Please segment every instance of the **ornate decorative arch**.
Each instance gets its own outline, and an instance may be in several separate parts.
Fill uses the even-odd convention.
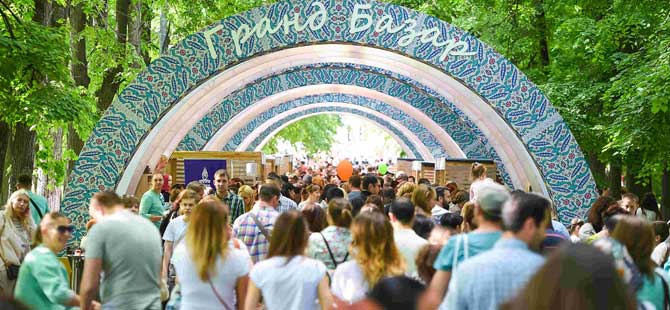
[[[506,59],[474,37],[440,20],[397,6],[365,0],[324,0],[320,1],[288,1],[254,9],[222,20],[185,39],[152,64],[121,92],[96,126],[79,157],[69,181],[63,203],[63,210],[79,228],[74,237],[80,237],[87,218],[86,204],[95,191],[106,189],[127,190],[146,164],[152,165],[162,153],[173,151],[189,130],[225,97],[254,81],[288,68],[318,63],[353,63],[387,70],[406,77],[426,87],[426,92],[435,98],[447,99],[428,103],[427,115],[435,122],[423,125],[429,128],[437,123],[434,115],[449,108],[484,136],[509,174],[514,187],[529,186],[552,197],[563,222],[582,213],[596,197],[595,184],[582,153],[565,123],[540,90]],[[226,113],[240,107],[241,102],[229,102]],[[420,117],[407,105],[402,109],[410,115]],[[269,96],[278,85],[262,90]]]

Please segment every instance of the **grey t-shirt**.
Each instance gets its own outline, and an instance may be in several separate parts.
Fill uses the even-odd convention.
[[[101,258],[103,271],[100,292],[103,305],[103,309],[160,309],[160,286],[159,273],[162,253],[160,235],[158,229],[148,220],[129,211],[123,210],[105,218],[93,226],[88,235],[86,250],[86,259]]]

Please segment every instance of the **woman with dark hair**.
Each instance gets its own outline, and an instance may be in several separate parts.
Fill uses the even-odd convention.
[[[329,184],[331,183],[324,185],[322,192],[321,190],[320,202],[322,207],[325,208],[326,208],[326,201],[328,192],[332,189],[330,188],[338,188],[338,186],[333,184]]]
[[[612,257],[604,254],[595,248],[584,244],[571,244],[557,249],[529,281],[524,289],[514,298],[503,305],[500,309],[534,309],[557,310],[563,309],[578,310],[597,310],[601,309],[618,310],[632,310],[637,309],[635,298],[627,286],[621,279],[614,265]]]
[[[637,298],[640,302],[652,304],[657,309],[667,309],[668,305],[667,296],[667,292],[670,285],[663,270],[657,267],[651,258],[651,254],[654,247],[654,235],[652,224],[645,220],[631,216],[626,216],[619,219],[611,236],[625,247],[632,258],[635,265],[642,275],[642,285],[637,291]]]
[[[417,269],[418,274],[423,283],[429,284],[431,282],[436,270],[433,265],[442,248],[443,244],[425,244],[418,253],[416,257],[415,262]]]
[[[591,207],[588,212],[587,218],[587,222],[583,225],[581,227],[579,231],[579,236],[582,241],[586,240],[589,237],[598,233],[602,230],[604,224],[603,221],[603,214],[610,206],[618,204],[616,200],[609,196],[601,196],[595,201]]]
[[[662,215],[659,210],[658,203],[654,194],[650,192],[644,194],[642,199],[640,203],[640,207],[637,209],[635,214],[636,216],[647,220],[651,222],[656,221],[662,221],[663,219]]]
[[[280,215],[275,222],[271,237],[267,259],[257,263],[253,268],[250,274],[250,280],[246,301],[245,310],[256,310],[262,295],[266,309],[332,309],[332,298],[329,291],[326,267],[322,262],[303,256],[308,242],[309,232],[306,221],[301,213],[295,210],[291,210]],[[318,299],[319,303],[314,302]]]
[[[458,214],[454,213],[446,213],[440,217],[438,223],[432,230],[428,239],[429,243],[434,244],[438,244],[442,245],[446,243],[451,236],[461,233],[461,228],[464,220],[462,216]]]
[[[670,255],[670,250],[668,242],[669,231],[670,227],[666,222],[660,221],[656,221],[652,223],[654,229],[655,239],[655,247],[651,255],[652,260],[659,266],[662,268]]]
[[[308,224],[309,230],[311,232],[319,232],[327,226],[326,213],[324,209],[317,205],[312,204],[303,208],[301,211],[306,220]]]

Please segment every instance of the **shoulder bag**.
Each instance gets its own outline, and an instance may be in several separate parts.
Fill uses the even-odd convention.
[[[0,258],[3,262],[5,266],[8,280],[13,281],[17,279],[19,273],[20,265],[8,264],[5,258],[3,252],[5,251],[0,251]],[[1,237],[4,232],[6,224],[6,218],[3,222],[2,230],[1,228],[0,233]]]
[[[464,256],[463,260],[467,259],[469,256],[469,250],[468,237],[467,233],[465,234],[460,234],[457,238],[455,247],[453,255],[452,268],[452,273],[456,268],[459,262],[458,257],[459,252],[461,243],[463,244],[463,248]]]
[[[39,216],[40,221],[43,217],[43,214],[41,210],[35,202],[29,197],[30,202],[32,205],[36,210]],[[37,222],[36,224],[38,224]]]
[[[208,278],[208,283],[212,291],[225,310],[232,310],[235,308],[228,305],[218,292],[211,281],[211,278]],[[240,245],[236,239],[232,239],[233,243],[235,249],[240,249]]]
[[[324,235],[320,232],[319,233],[323,239],[330,257],[336,269],[339,264],[343,263],[347,260],[349,255],[348,250],[342,261],[338,262],[335,258],[335,257]]]
[[[270,233],[260,221],[257,216],[253,213],[252,214],[250,211],[249,216],[251,216],[255,224],[259,229],[261,233],[265,237],[268,242],[270,241]]]

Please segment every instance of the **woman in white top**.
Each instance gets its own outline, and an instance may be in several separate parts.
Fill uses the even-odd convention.
[[[469,195],[470,201],[475,202],[476,200],[479,189],[480,188],[487,183],[494,183],[494,181],[487,177],[487,171],[486,167],[482,164],[476,162],[472,164],[471,172],[471,176],[472,182],[470,185]]]
[[[30,249],[33,234],[35,230],[35,224],[30,213],[30,200],[28,192],[24,190],[17,190],[11,194],[0,216],[0,295],[9,296],[13,296],[13,292],[18,274],[17,266],[21,266],[20,265]],[[15,275],[13,271],[17,271]]]
[[[288,310],[331,309],[333,304],[329,289],[325,266],[322,262],[303,256],[307,245],[309,232],[306,222],[301,212],[294,210],[280,214],[275,223],[270,242],[267,259],[256,264],[251,271],[245,310],[256,310],[262,294],[265,307],[270,310]]]
[[[243,309],[248,281],[248,274],[251,267],[251,260],[246,250],[235,240],[231,241],[230,234],[228,208],[218,200],[208,199],[200,202],[192,212],[190,222],[186,232],[185,241],[179,244],[174,251],[174,265],[182,294],[181,310],[222,309]]]
[[[318,205],[320,200],[321,194],[321,187],[316,184],[312,184],[308,186],[302,190],[308,194],[307,199],[302,201],[298,206],[298,210],[302,210],[306,205],[315,204],[313,205]]]
[[[173,250],[182,242],[185,237],[192,210],[201,198],[194,190],[186,189],[180,193],[176,200],[179,204],[179,210],[180,216],[171,220],[167,226],[162,238],[164,241],[164,252],[162,266],[162,279],[166,279],[170,289],[174,286],[174,270],[169,268],[170,264],[174,264],[172,257],[173,257]]]
[[[406,264],[395,244],[392,226],[386,217],[380,212],[361,212],[354,220],[351,230],[352,234],[351,253],[355,253],[354,260],[339,265],[334,274],[332,284],[332,291],[336,302],[341,308],[365,298],[368,291],[384,277],[403,275],[406,270]]]

